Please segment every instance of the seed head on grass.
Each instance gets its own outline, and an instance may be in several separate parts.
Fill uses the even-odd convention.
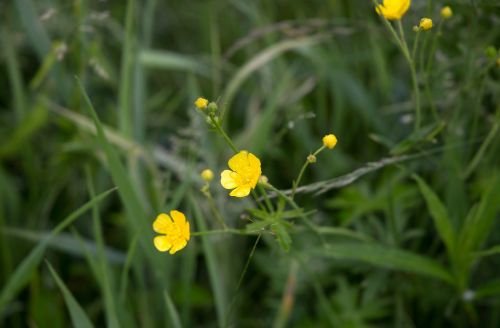
[[[154,237],[154,245],[158,251],[163,252],[169,251],[170,254],[173,254],[185,247],[190,238],[190,226],[185,216],[182,212],[175,210],[170,211],[170,216],[164,213],[159,214],[153,224],[153,230],[162,235]]]
[[[228,165],[231,170],[224,170],[221,174],[221,185],[226,189],[232,189],[229,195],[235,197],[244,197],[249,195],[251,190],[254,189],[261,175],[261,162],[255,155],[246,151],[241,151],[235,155],[228,161]]]

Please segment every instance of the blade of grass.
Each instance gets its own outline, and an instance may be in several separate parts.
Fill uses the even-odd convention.
[[[219,327],[225,327],[225,314],[227,310],[227,305],[225,289],[221,280],[221,276],[218,272],[218,266],[215,251],[210,241],[209,236],[201,236],[203,250],[206,262],[208,268],[209,276],[212,287],[214,293],[215,303]],[[199,232],[206,231],[207,229],[204,218],[197,204],[197,202],[191,194],[189,198]]]
[[[445,207],[439,198],[429,186],[421,178],[416,175],[413,175],[413,179],[417,182],[421,192],[425,199],[428,208],[430,212],[439,235],[441,239],[444,243],[448,251],[449,255],[453,258],[455,250],[457,234],[452,224]]]
[[[75,298],[56,272],[50,263],[51,262],[45,261],[53,277],[56,282],[62,293],[67,307],[70,313],[71,320],[73,327],[80,328],[90,328],[94,327],[87,315]]]
[[[100,276],[98,280],[100,283],[104,299],[107,322],[107,327],[114,328],[120,327],[115,300],[116,296],[114,292],[114,287],[111,280],[112,277],[107,258],[105,254],[105,245],[102,232],[101,221],[98,205],[94,204],[92,208],[93,230],[97,246],[97,260],[99,267],[97,272]],[[86,175],[87,185],[90,197],[95,197],[95,189],[88,166],[85,171]]]
[[[83,214],[87,211],[92,208],[93,204],[98,202],[104,199],[117,188],[113,188],[100,194],[73,212],[57,225],[47,237],[46,239],[42,241],[29,253],[15,270],[3,288],[0,294],[0,309],[3,309],[6,304],[12,300],[15,296],[29,281],[32,274],[38,266],[41,260],[45,250],[50,241],[60,232],[71,224]]]
[[[134,56],[134,47],[135,43],[134,34],[134,16],[136,4],[135,5],[135,0],[128,0],[127,2],[125,24],[125,36],[121,61],[120,86],[119,90],[118,107],[119,113],[118,113],[120,132],[129,138],[132,134],[133,129],[132,126],[132,101],[131,97],[132,93],[132,72]]]
[[[322,256],[343,260],[355,260],[364,262],[378,267],[414,273],[435,278],[453,285],[453,277],[445,268],[435,261],[429,258],[404,250],[373,243],[340,243],[338,244],[332,244],[327,248],[323,248],[311,250],[310,254]]]
[[[164,291],[164,297],[167,309],[167,312],[170,320],[170,324],[169,327],[178,328],[182,328],[182,327],[178,313],[178,312],[167,291]]]

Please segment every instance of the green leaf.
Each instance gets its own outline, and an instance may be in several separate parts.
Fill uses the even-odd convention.
[[[478,299],[496,295],[500,294],[500,279],[496,279],[491,281],[490,281],[479,287],[475,290],[475,295]]]
[[[48,120],[48,113],[46,109],[38,105],[30,111],[27,114],[17,126],[10,136],[4,138],[1,146],[0,147],[0,158],[9,157],[16,154],[24,149],[24,145],[29,142],[32,137],[44,126]]]
[[[461,233],[463,248],[467,251],[471,251],[479,249],[482,243],[486,241],[491,231],[491,228],[494,223],[496,216],[500,209],[500,204],[498,192],[500,189],[500,177],[498,174],[492,178],[490,184],[485,190],[481,198],[481,200],[474,212],[472,212],[471,217],[464,225]]]
[[[449,218],[447,211],[443,204],[438,197],[434,192],[421,178],[416,175],[412,176],[417,182],[421,192],[425,199],[428,208],[434,221],[436,228],[450,255],[451,255],[455,252],[456,233]]]
[[[175,328],[182,328],[182,327],[178,312],[176,308],[167,291],[165,291],[164,294],[165,301],[167,309],[167,311],[170,321],[170,325],[168,326]]]
[[[426,143],[434,141],[435,137],[443,130],[446,124],[442,120],[431,124],[422,128],[408,137],[408,138],[398,143],[391,151],[391,155],[400,155],[408,152],[413,149]]]
[[[393,270],[409,272],[417,274],[424,275],[438,279],[453,285],[453,278],[449,272],[441,265],[435,261],[426,257],[407,251],[374,243],[340,243],[338,244],[332,244],[327,248],[320,248],[311,251],[311,254],[346,260],[355,260],[365,262],[372,265]]]
[[[271,230],[275,233],[279,244],[284,251],[287,252],[290,250],[290,245],[291,247],[292,240],[285,226],[280,222],[271,225]]]
[[[32,274],[38,266],[41,260],[45,250],[54,237],[92,207],[96,203],[102,200],[117,188],[112,189],[104,192],[93,198],[88,202],[65,218],[62,222],[57,225],[47,237],[37,245],[21,263],[10,276],[8,281],[4,286],[0,294],[0,309],[1,309],[14,298],[17,293],[28,283]]]
[[[48,261],[45,261],[53,277],[61,291],[63,295],[66,304],[69,310],[72,323],[73,327],[80,328],[89,328],[93,327],[93,325],[83,309],[81,307],[72,294],[61,279]]]

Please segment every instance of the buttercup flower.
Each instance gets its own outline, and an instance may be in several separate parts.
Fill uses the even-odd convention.
[[[433,25],[433,21],[431,19],[427,18],[422,18],[420,21],[419,27],[424,30],[429,30],[431,29]]]
[[[452,9],[448,6],[446,6],[442,8],[440,14],[443,19],[448,19],[452,17],[453,13]]]
[[[235,197],[244,197],[249,195],[250,191],[255,188],[261,174],[261,164],[259,159],[253,154],[246,151],[241,151],[235,155],[228,161],[228,165],[231,170],[224,170],[221,174],[221,185],[226,189],[233,189],[229,195]]]
[[[337,140],[336,136],[332,134],[327,134],[329,135],[326,135],[322,138],[323,144],[326,147],[330,149],[332,149],[336,146],[337,142]]]
[[[201,176],[204,181],[209,182],[213,179],[214,175],[212,171],[210,169],[206,169],[201,172]]]
[[[386,19],[391,20],[397,20],[401,19],[404,14],[406,13],[410,6],[411,0],[383,0],[383,4],[377,5],[376,10],[378,14],[383,15]]]
[[[194,104],[195,104],[196,107],[200,109],[204,109],[206,108],[208,104],[208,100],[200,97],[200,98],[197,99]]]
[[[190,225],[186,220],[185,216],[182,212],[175,210],[170,211],[170,216],[164,213],[159,214],[153,224],[153,230],[158,233],[164,235],[156,236],[154,239],[154,245],[158,251],[163,252],[169,251],[170,254],[173,254],[185,247],[190,238]]]

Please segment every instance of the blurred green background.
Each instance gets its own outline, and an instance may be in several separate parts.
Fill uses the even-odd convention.
[[[416,59],[423,117],[420,133],[413,132],[414,105],[409,66],[369,0],[299,1],[164,1],[4,0],[0,2],[0,30],[0,327],[415,327],[500,327],[500,142],[500,62],[500,2],[491,0],[414,1],[402,21],[410,49],[416,36],[412,28],[424,16],[434,19],[434,29],[421,34]],[[199,95],[217,102],[225,112],[223,125],[240,149],[248,149],[261,159],[263,172],[277,188],[288,190],[309,153],[321,146],[321,137],[333,131],[340,141],[334,150],[321,153],[302,179],[309,186],[295,198],[321,230],[323,243],[296,218],[289,219],[290,251],[284,251],[272,233],[246,233],[253,200],[230,198],[216,179],[232,154],[221,138],[208,128],[204,117],[195,111],[193,103]],[[158,213],[178,209],[188,216],[192,232],[220,229],[207,199],[201,192],[200,170],[210,167],[217,175],[209,188],[226,223],[242,233],[193,236],[185,249],[172,256],[153,249],[151,224]],[[448,4],[455,15],[446,21],[440,18],[439,11]],[[101,122],[94,118],[78,82],[84,87]]]

